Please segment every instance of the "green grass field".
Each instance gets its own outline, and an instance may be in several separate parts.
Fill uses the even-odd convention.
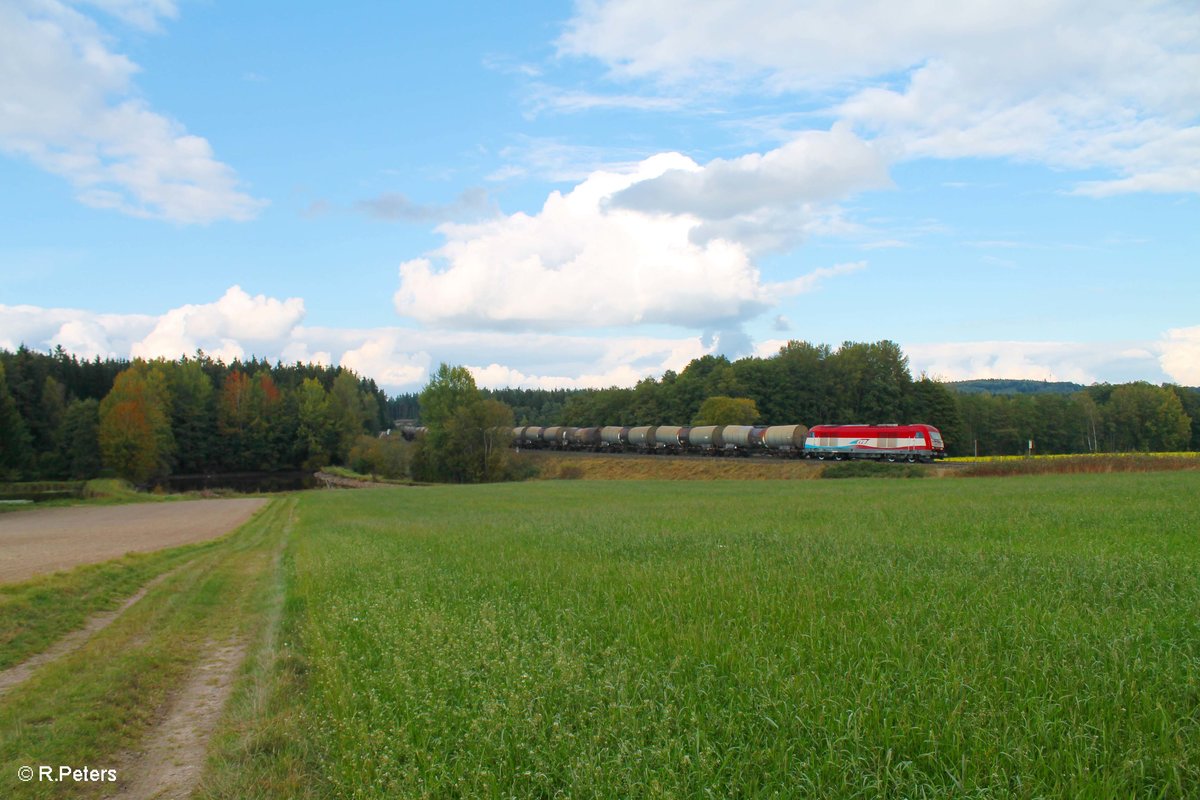
[[[200,658],[205,643],[237,632],[249,645],[227,712],[213,740],[198,798],[633,797],[1195,797],[1200,790],[1200,472],[1183,472],[900,481],[551,481],[489,486],[316,491],[278,499],[237,533],[169,559],[184,566],[82,650],[43,669],[0,701],[0,765],[8,796],[78,796],[79,786],[16,783],[16,765],[43,762],[106,765],[154,728],[155,710]],[[96,567],[41,583],[20,624],[54,613],[53,591],[100,596]],[[168,567],[165,559],[136,564],[145,577]],[[131,591],[130,565],[122,565],[119,592]]]
[[[287,564],[288,589],[274,692],[235,722],[243,734],[227,739],[211,796],[268,796],[274,792],[337,797],[1187,797],[1200,792],[1200,474],[1176,473],[971,480],[714,483],[562,483],[311,493],[301,498]]]

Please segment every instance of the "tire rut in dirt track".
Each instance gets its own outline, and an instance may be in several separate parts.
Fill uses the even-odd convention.
[[[117,618],[140,600],[153,588],[177,572],[180,567],[155,577],[115,610],[94,615],[79,629],[68,633],[44,651],[0,672],[0,697],[30,677],[37,668],[67,655],[83,646],[93,636],[113,623]]]
[[[232,691],[237,671],[245,657],[247,648],[245,642],[232,640],[222,643],[208,643],[204,656],[180,689],[169,701],[162,720],[146,734],[144,749],[121,758],[116,769],[119,781],[116,793],[103,795],[116,800],[173,800],[191,797],[204,770],[209,739],[221,717]]]
[[[218,537],[236,528],[267,503],[268,499],[234,498],[107,506],[82,506],[24,511],[0,515],[0,583],[16,582],[41,574],[120,557],[130,552],[145,552],[197,542]]]

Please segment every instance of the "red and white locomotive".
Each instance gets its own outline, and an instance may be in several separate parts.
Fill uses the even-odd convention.
[[[811,428],[805,441],[804,450],[806,457],[825,459],[861,458],[894,461],[929,461],[945,457],[945,447],[938,428],[924,424],[899,425],[899,424],[881,425],[818,425]]]

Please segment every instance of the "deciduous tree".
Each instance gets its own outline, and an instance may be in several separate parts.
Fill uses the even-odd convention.
[[[757,421],[761,416],[754,400],[749,398],[736,398],[725,396],[713,396],[705,400],[701,405],[698,414],[691,424],[696,425],[750,425]]]
[[[99,441],[104,463],[119,475],[137,483],[169,473],[174,444],[170,423],[170,400],[165,377],[159,368],[138,360],[128,369],[118,375],[112,389],[99,406]]]

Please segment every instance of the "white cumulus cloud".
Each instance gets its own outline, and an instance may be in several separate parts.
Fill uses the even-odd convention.
[[[1155,344],[1150,342],[983,341],[902,345],[915,375],[923,373],[938,379],[957,380],[1000,378],[1074,382],[1087,385],[1100,381],[1119,382],[1134,380],[1149,380],[1157,382],[1159,374]]]
[[[438,362],[468,365],[482,387],[571,388],[629,386],[646,377],[660,377],[665,370],[681,371],[692,359],[718,351],[720,344],[705,336],[582,335],[542,332],[498,332],[410,329],[395,327],[348,329],[303,326],[303,301],[251,296],[235,285],[214,303],[185,305],[156,316],[141,314],[107,314],[75,309],[0,305],[0,348],[11,351],[23,344],[38,351],[60,345],[75,355],[123,358],[192,356],[197,347],[228,360],[239,357],[344,366],[373,379],[388,392],[419,391]],[[914,373],[950,380],[993,377],[1074,381],[1087,384],[1097,381],[1172,380],[1189,385],[1200,384],[1200,328],[1169,329],[1157,341],[1063,342],[994,341],[902,344]],[[750,344],[755,356],[773,356],[787,340],[773,339]]]
[[[0,4],[0,152],[26,158],[43,169],[68,179],[75,187],[78,199],[89,206],[184,223],[204,223],[222,219],[244,220],[254,217],[263,204],[241,190],[234,169],[216,159],[208,140],[187,132],[182,124],[154,110],[137,93],[132,80],[139,68],[127,57],[113,50],[111,38],[94,20],[66,4],[52,0],[20,0]],[[174,3],[130,0],[98,0],[94,4],[115,17],[144,30],[154,30],[160,17],[174,15]]]
[[[1138,3],[1121,0],[991,0],[954,4],[916,0],[890,2],[883,0],[672,0],[599,0],[582,4],[559,42],[560,53],[601,59],[617,78],[657,80],[668,85],[729,91],[750,85],[777,94],[797,94],[868,134],[896,158],[1006,157],[1077,169],[1104,168],[1115,176],[1081,184],[1079,192],[1096,195],[1135,191],[1200,192],[1196,159],[1200,98],[1200,17],[1192,0]]]
[[[176,358],[193,355],[198,348],[223,361],[250,358],[344,366],[372,379],[389,392],[420,391],[437,363],[479,364],[480,383],[485,386],[562,387],[595,387],[632,384],[644,377],[660,375],[666,369],[680,370],[691,360],[712,351],[698,335],[677,337],[631,336],[571,336],[551,333],[452,331],[425,331],[391,327],[351,329],[303,326],[303,300],[252,296],[235,285],[214,303],[184,305],[159,315],[98,313],[87,310],[0,305],[0,348],[12,351],[23,345],[42,352],[61,344],[68,352],[84,358]]]
[[[419,386],[425,383],[429,375],[431,358],[428,352],[409,352],[405,346],[404,338],[398,331],[380,331],[369,335],[360,346],[346,350],[341,356],[339,364],[354,371],[360,375],[372,377],[379,384],[385,386]]]
[[[162,315],[147,336],[132,346],[131,355],[138,358],[152,359],[158,357],[174,358],[194,353],[196,349],[203,348],[212,356],[230,360],[247,356],[246,345],[252,349],[286,339],[303,318],[305,313],[303,300],[299,298],[280,300],[260,295],[252,297],[235,284],[216,303],[181,306]]]
[[[1163,370],[1177,383],[1190,386],[1200,386],[1200,326],[1168,330],[1160,343],[1161,353],[1159,360]]]
[[[725,331],[770,307],[780,286],[765,286],[752,257],[784,210],[792,222],[787,236],[795,236],[798,219],[818,217],[815,204],[887,180],[881,164],[866,145],[846,131],[810,134],[777,151],[702,166],[682,154],[658,154],[625,171],[596,171],[566,194],[553,192],[537,215],[519,213],[478,224],[440,226],[448,242],[427,256],[402,263],[395,306],[402,315],[439,326],[553,330],[626,326],[649,323]],[[788,284],[794,292],[810,289],[812,282]]]

